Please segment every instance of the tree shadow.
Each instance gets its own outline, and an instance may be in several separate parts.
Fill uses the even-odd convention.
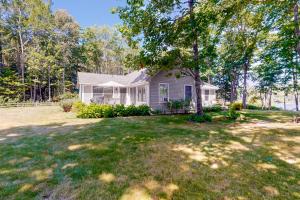
[[[70,196],[77,198],[95,199],[100,196],[104,199],[132,199],[136,197],[143,199],[156,199],[160,198],[171,199],[225,199],[281,198],[292,199],[299,197],[299,179],[300,169],[296,163],[290,162],[284,158],[295,159],[300,157],[297,149],[299,132],[297,127],[271,128],[267,126],[255,126],[244,123],[228,123],[190,124],[181,116],[162,116],[158,117],[137,117],[106,119],[87,125],[74,125],[70,127],[66,124],[58,123],[37,127],[33,130],[48,129],[42,134],[33,134],[31,125],[4,130],[0,136],[8,138],[3,141],[0,147],[0,199],[9,197],[31,199],[39,196],[43,199],[59,199]],[[14,140],[5,134],[10,133],[19,133],[27,129],[28,135],[16,136]],[[60,126],[66,126],[65,132]]]

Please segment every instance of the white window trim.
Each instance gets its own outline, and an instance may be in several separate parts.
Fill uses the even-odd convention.
[[[188,84],[184,84],[184,92],[183,97],[184,95],[183,99],[186,100],[186,95],[185,94],[186,90],[186,86],[191,86],[191,90],[192,94],[191,101],[193,98],[193,85]]]
[[[167,94],[168,98],[168,102],[169,100],[169,92],[170,94],[169,87],[169,83],[159,83],[158,92],[159,96],[158,94],[159,98],[159,103],[167,103],[163,101],[161,101],[160,90],[160,85],[162,84],[166,84],[168,87],[168,96]]]

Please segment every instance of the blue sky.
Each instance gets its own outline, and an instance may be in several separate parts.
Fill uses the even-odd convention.
[[[119,6],[124,6],[127,0],[53,0],[53,10],[64,9],[68,11],[82,27],[97,25],[111,25],[120,24],[121,22],[117,14],[111,14],[111,8]]]

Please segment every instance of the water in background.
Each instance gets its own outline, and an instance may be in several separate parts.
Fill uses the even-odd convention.
[[[294,103],[286,103],[286,110],[292,111],[296,111],[296,108]],[[274,103],[274,106],[279,108],[284,109],[284,103]]]

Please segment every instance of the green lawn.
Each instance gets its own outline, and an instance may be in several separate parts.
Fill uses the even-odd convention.
[[[246,120],[239,122],[216,122],[201,124],[190,123],[185,120],[186,116],[159,116],[122,118],[95,120],[88,120],[76,119],[72,113],[62,113],[58,107],[48,107],[44,108],[27,108],[26,110],[18,108],[0,110],[0,199],[118,199],[125,200],[168,199],[300,199],[300,125],[292,123],[292,113],[282,112],[245,111]]]

